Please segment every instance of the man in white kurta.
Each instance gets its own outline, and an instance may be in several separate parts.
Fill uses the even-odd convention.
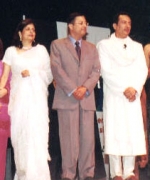
[[[131,20],[129,16],[125,13],[121,14],[118,14],[114,20],[113,27],[115,31],[110,38],[101,41],[97,44],[97,48],[98,48],[101,66],[101,71],[104,82],[104,99],[103,116],[104,120],[105,142],[105,153],[109,154],[110,166],[110,173],[113,180],[120,180],[125,179],[130,180],[134,180],[136,179],[134,174],[135,156],[140,155],[146,154],[145,138],[142,115],[140,99],[141,92],[147,76],[147,69],[145,57],[143,51],[142,45],[139,43],[134,41],[128,36],[130,32],[131,28]]]

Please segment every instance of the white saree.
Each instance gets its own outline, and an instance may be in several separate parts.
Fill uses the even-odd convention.
[[[52,80],[52,76],[50,66],[50,60],[49,56],[45,47],[41,45],[38,45],[22,53],[18,54],[15,47],[11,47],[7,49],[4,57],[2,61],[11,66],[12,76],[11,83],[10,100],[8,108],[9,108],[9,114],[11,118],[11,137],[12,143],[14,150],[16,169],[15,180],[50,180],[50,173],[48,164],[48,160],[50,160],[50,157],[48,153],[48,141],[49,121],[48,114],[47,97],[48,93],[47,91],[47,87]],[[24,78],[21,76],[21,72],[26,69],[29,70],[30,76]]]

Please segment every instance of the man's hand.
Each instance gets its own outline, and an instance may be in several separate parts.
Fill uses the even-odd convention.
[[[87,89],[85,88],[87,87],[82,86],[80,88],[79,86],[73,94],[74,96],[77,100],[82,100],[84,97]]]
[[[22,77],[26,77],[31,75],[30,74],[28,70],[25,70],[21,72]]]
[[[136,98],[136,92],[137,92],[134,88],[130,87],[128,87],[124,92],[125,97],[131,102],[133,102]]]

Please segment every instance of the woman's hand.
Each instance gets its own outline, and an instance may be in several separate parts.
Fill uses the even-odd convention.
[[[7,89],[5,88],[0,88],[0,98],[1,98],[7,94]]]
[[[28,70],[23,70],[21,73],[22,77],[26,77],[31,75],[30,74]]]

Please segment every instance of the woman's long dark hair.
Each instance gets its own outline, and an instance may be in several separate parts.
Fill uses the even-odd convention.
[[[15,32],[13,39],[12,44],[13,45],[16,47],[20,48],[20,50],[23,46],[21,40],[20,42],[19,31],[22,32],[25,27],[30,24],[33,24],[35,28],[36,26],[33,20],[31,19],[26,19],[22,21],[21,21],[18,25]],[[32,46],[36,46],[38,44],[35,42],[36,41],[32,42]]]

